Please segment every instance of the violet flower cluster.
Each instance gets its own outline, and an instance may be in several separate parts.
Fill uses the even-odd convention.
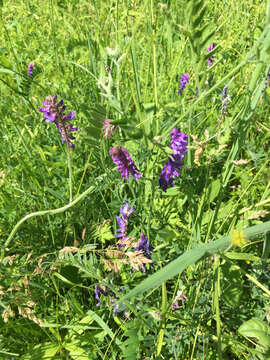
[[[72,127],[74,126],[68,122],[75,118],[75,114],[72,110],[68,115],[64,114],[66,107],[63,100],[57,101],[57,97],[56,93],[55,95],[47,97],[41,104],[45,106],[38,110],[43,113],[44,118],[47,122],[51,122],[55,124],[60,133],[62,137],[62,143],[67,142],[68,146],[73,147],[75,145],[70,141],[75,139],[71,132],[79,130],[77,127]]]
[[[170,147],[173,151],[172,157],[173,158],[169,157],[168,161],[164,166],[162,170],[160,175],[159,184],[163,191],[166,192],[169,185],[174,186],[173,179],[179,176],[181,168],[184,164],[183,160],[187,151],[188,137],[185,133],[181,132],[175,127],[171,132],[171,143]]]
[[[114,235],[117,238],[119,238],[118,246],[120,247],[124,247],[125,245],[124,241],[127,239],[127,235],[128,219],[131,214],[135,211],[135,207],[130,207],[130,205],[128,201],[126,199],[124,203],[120,208],[120,216],[116,216],[116,218],[119,228],[116,230],[118,234]]]
[[[137,168],[134,163],[130,155],[127,150],[123,147],[114,146],[109,152],[109,153],[112,157],[113,162],[117,165],[118,165],[118,170],[121,174],[121,178],[125,177],[128,182],[129,180],[129,175],[130,175],[137,181],[142,175]]]
[[[95,285],[95,289],[94,294],[95,292],[95,298],[97,301],[96,307],[97,305],[99,308],[102,304],[100,297],[101,295],[107,297],[109,301],[110,306],[112,306],[113,310],[113,315],[116,317],[119,311],[124,311],[124,315],[126,315],[126,305],[124,304],[118,304],[116,303],[118,299],[115,293],[107,287],[106,286],[100,287],[99,285]],[[124,290],[121,288],[117,291],[121,292]]]
[[[231,102],[231,99],[229,95],[228,94],[228,87],[225,86],[222,91],[222,105],[221,114],[226,114],[227,104],[228,101]]]
[[[211,67],[213,65],[215,56],[213,55],[209,57],[208,60],[208,66]],[[216,44],[215,43],[211,43],[208,48],[207,50],[207,54],[213,50],[216,46]]]
[[[108,294],[107,290],[103,290],[100,286],[96,285],[95,286],[95,297],[97,301],[98,301],[96,305],[99,306],[101,306],[100,294],[105,295],[103,296],[108,296]]]
[[[137,247],[134,249],[137,251],[142,251],[144,256],[148,258],[149,259],[151,259],[151,252],[153,249],[153,248],[150,244],[148,240],[147,235],[142,232],[141,234],[141,238],[139,242]],[[143,264],[140,270],[140,271],[145,273],[147,270],[146,271],[146,266],[147,265]],[[149,264],[153,266],[154,266],[153,262],[152,264]]]
[[[270,70],[269,68],[265,82],[265,84],[262,90],[262,94],[268,87],[270,82]]]
[[[34,69],[34,63],[32,62],[30,62],[28,66],[28,76],[31,77],[32,77]]]
[[[189,73],[184,73],[186,74],[182,74],[180,78],[180,81],[178,93],[181,97],[183,92],[183,91],[186,87],[186,86],[189,81]]]

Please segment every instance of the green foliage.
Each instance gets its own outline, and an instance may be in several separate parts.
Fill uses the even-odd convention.
[[[270,5],[257,0],[217,2],[212,0],[133,1],[105,0],[88,1],[50,0],[42,7],[38,1],[0,1],[0,246],[0,359],[113,359],[269,359],[270,290],[269,263],[270,244],[269,233],[269,166],[270,146],[269,109]],[[74,126],[78,127],[71,153],[72,175],[67,165],[67,150],[54,124],[46,123],[38,110],[47,96],[55,94],[64,99],[67,109],[75,111]],[[175,185],[164,192],[158,186],[159,173],[171,154],[170,132],[175,127],[189,135],[189,145],[180,176],[174,179]],[[109,154],[113,146],[125,146],[143,176],[138,181],[122,179]],[[136,209],[129,217],[127,231],[129,246],[119,248],[115,235],[119,226],[116,219],[125,199]],[[143,231],[151,244],[153,265],[147,263],[148,257],[136,258],[136,247]],[[241,247],[231,247],[231,232],[236,229],[244,232],[248,241]],[[188,72],[191,77],[181,97],[177,93],[179,76]],[[104,138],[104,121],[110,119],[115,129],[112,138]],[[29,62],[35,62],[33,77],[26,75]],[[228,89],[226,110],[222,96],[224,86]],[[206,52],[211,43],[217,44],[211,52]],[[214,57],[213,66],[208,66],[208,57]],[[72,186],[73,201],[69,203],[69,193]]]
[[[256,354],[257,355],[259,359],[269,359],[270,357],[270,328],[266,323],[261,320],[257,318],[254,318],[249,320],[242,324],[238,330],[238,331],[241,335],[246,337],[249,338],[255,338],[257,342],[255,355]]]

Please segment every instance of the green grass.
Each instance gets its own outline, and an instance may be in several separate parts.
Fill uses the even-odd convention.
[[[0,285],[0,359],[207,359],[266,359],[270,357],[269,246],[270,195],[269,162],[270,129],[269,120],[269,88],[265,89],[269,63],[269,47],[270,5],[259,1],[189,1],[120,0],[71,1],[63,0],[33,1],[4,0],[0,8],[0,241],[1,246]],[[114,259],[119,267],[119,273],[108,270],[103,261],[111,261],[109,247],[116,244],[117,215],[126,198],[137,209],[129,221],[129,235],[139,240],[141,232],[145,233],[154,249],[152,253],[153,267],[147,265],[148,273],[130,272],[131,262],[123,264],[122,258]],[[54,124],[46,123],[38,110],[46,96],[54,94],[64,99],[68,111],[76,111],[74,125],[79,127],[71,154],[72,180],[69,174],[66,149]],[[171,130],[175,127],[189,135],[189,146],[182,174],[174,181],[176,186],[163,193],[158,185],[159,175],[168,158]],[[108,152],[115,145],[126,147],[143,176],[137,181],[122,181]],[[244,230],[249,241],[241,248],[229,246],[233,229]],[[112,119],[120,128],[111,139],[104,139],[102,130],[105,119]],[[95,284],[115,292],[101,297],[102,305],[98,308],[94,292]],[[190,80],[182,96],[178,96],[179,76],[189,72]],[[214,65],[208,68],[206,50],[213,41],[217,45],[214,51]],[[227,114],[221,115],[223,86],[228,86]],[[170,310],[179,290],[186,295],[186,301],[179,300],[179,310]],[[27,67],[32,60],[35,64],[34,78],[27,77]],[[117,303],[120,310],[115,318],[113,311]],[[70,202],[70,179],[74,201]],[[61,252],[65,248],[75,252]]]

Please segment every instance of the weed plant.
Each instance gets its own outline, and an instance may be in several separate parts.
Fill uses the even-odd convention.
[[[247,1],[121,0],[46,0],[1,0],[0,5],[0,132],[0,235],[1,247],[0,270],[0,359],[130,359],[206,359],[270,359],[270,261],[270,211],[269,155],[270,133],[269,116],[270,4],[256,0]]]

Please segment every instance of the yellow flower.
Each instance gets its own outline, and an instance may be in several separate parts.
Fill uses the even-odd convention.
[[[233,245],[241,247],[246,244],[246,237],[243,231],[233,230],[231,238],[231,241]]]
[[[250,178],[251,177],[254,175],[251,171],[249,174]]]
[[[57,150],[58,147],[55,145],[53,145],[52,149],[55,150]]]

